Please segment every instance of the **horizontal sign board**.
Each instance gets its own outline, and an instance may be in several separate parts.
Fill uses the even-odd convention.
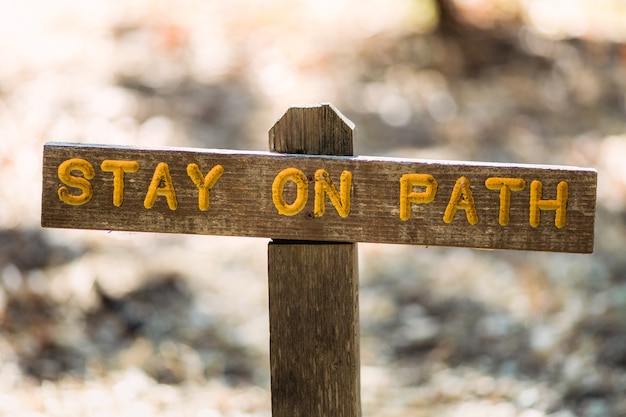
[[[300,240],[367,242],[588,253],[593,251],[594,223],[597,174],[593,169],[567,167],[456,162],[384,158],[293,155],[272,153],[170,148],[136,148],[50,143],[44,146],[42,213],[42,226],[49,227],[263,237]]]

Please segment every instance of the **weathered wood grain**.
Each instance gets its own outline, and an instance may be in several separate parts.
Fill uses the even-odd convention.
[[[239,152],[193,149],[153,149],[50,143],[44,146],[42,212],[42,226],[51,227],[266,237],[285,239],[367,242],[588,253],[593,251],[594,224],[597,174],[593,169],[567,167],[353,157],[286,155],[258,152]],[[314,183],[309,182],[309,198],[303,211],[294,216],[279,215],[272,199],[272,184],[277,174],[289,167],[298,168],[310,181],[318,169],[326,170],[337,187],[343,170],[352,172],[351,207],[349,217],[341,218],[326,196],[326,212],[322,217],[314,218]],[[71,206],[60,201],[57,190],[63,185],[56,174],[60,164],[71,158],[81,158],[93,165],[95,176],[90,180],[94,196],[86,205]],[[400,178],[407,173],[428,173],[438,181],[438,188],[434,200],[426,204],[411,204],[410,219],[400,220]],[[533,228],[530,223],[530,184],[534,179],[543,182],[543,199],[555,199],[558,182],[566,181],[569,188],[565,227],[555,227],[555,211],[541,211],[539,225]],[[478,222],[474,226],[468,222],[463,210],[458,210],[451,224],[444,223],[443,218],[456,181],[462,176],[468,178],[475,203]],[[178,203],[177,210],[170,210],[165,197],[158,197],[150,210],[143,205],[155,170],[160,161],[168,164]],[[189,163],[196,163],[204,175],[218,163],[225,171],[210,191],[210,207],[202,212],[198,205],[198,190],[186,172]],[[488,189],[484,182],[491,177],[522,178],[526,184],[524,190],[511,192],[508,225],[499,225],[500,196],[498,191]],[[117,208],[113,203],[113,174],[100,169],[103,160],[136,160],[140,166],[136,172],[126,173],[123,204]],[[290,201],[289,182],[285,192],[285,200]],[[71,193],[80,191],[70,188]]]
[[[272,417],[305,417],[316,416],[361,417],[357,243],[347,243],[280,241],[275,240],[268,246],[268,264]],[[353,139],[353,125],[329,105],[308,108],[290,108],[269,132],[271,150],[283,152],[301,152],[309,154],[351,154]]]
[[[320,106],[308,107],[293,107],[287,110],[269,131],[269,140],[270,150],[277,152],[291,154],[353,156],[353,132],[355,128],[354,124],[329,103]]]
[[[279,241],[270,243],[268,249],[269,300],[270,310],[270,349],[272,405],[272,417],[340,416],[345,417],[360,417],[360,375],[357,251],[355,243],[320,243]]]

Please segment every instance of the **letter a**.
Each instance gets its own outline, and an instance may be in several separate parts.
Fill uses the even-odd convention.
[[[472,226],[478,223],[478,218],[474,201],[473,195],[470,188],[470,182],[465,176],[461,176],[456,182],[454,187],[443,217],[443,221],[449,224],[453,222],[457,209],[461,209],[465,211],[467,220]]]
[[[169,169],[168,164],[164,162],[160,162],[157,166],[154,172],[153,177],[144,201],[144,208],[151,209],[154,205],[157,197],[162,196],[166,197],[167,203],[170,210],[176,210],[178,206],[176,195]]]
[[[294,216],[304,209],[308,198],[308,182],[306,177],[303,172],[295,168],[286,168],[277,175],[274,180],[272,186],[272,197],[274,205],[279,214],[287,216]],[[284,187],[289,180],[295,183],[297,188],[297,193],[296,198],[292,204],[288,204],[285,200],[284,195]]]
[[[526,184],[524,180],[520,178],[511,178],[489,177],[485,182],[486,188],[490,190],[500,190],[500,196],[499,223],[502,227],[508,225],[510,217],[510,205],[511,191],[520,191],[524,189]]]

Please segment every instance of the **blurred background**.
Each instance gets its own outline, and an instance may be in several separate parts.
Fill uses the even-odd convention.
[[[357,125],[356,154],[572,165],[598,168],[599,174],[595,253],[580,255],[360,244],[363,409],[365,416],[470,417],[616,417],[626,415],[626,5],[622,0],[225,0],[108,0],[0,1],[0,416],[136,416],[242,417],[270,415],[266,257],[267,239],[43,229],[39,226],[42,146],[46,141],[267,150],[267,131],[289,106],[331,102]]]

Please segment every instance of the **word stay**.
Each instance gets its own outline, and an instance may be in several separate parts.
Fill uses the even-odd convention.
[[[273,153],[171,148],[133,148],[51,143],[44,146],[42,225],[53,227],[267,237],[303,240],[352,241],[590,253],[593,249],[597,172],[588,168],[460,162],[384,158],[289,155]]]

